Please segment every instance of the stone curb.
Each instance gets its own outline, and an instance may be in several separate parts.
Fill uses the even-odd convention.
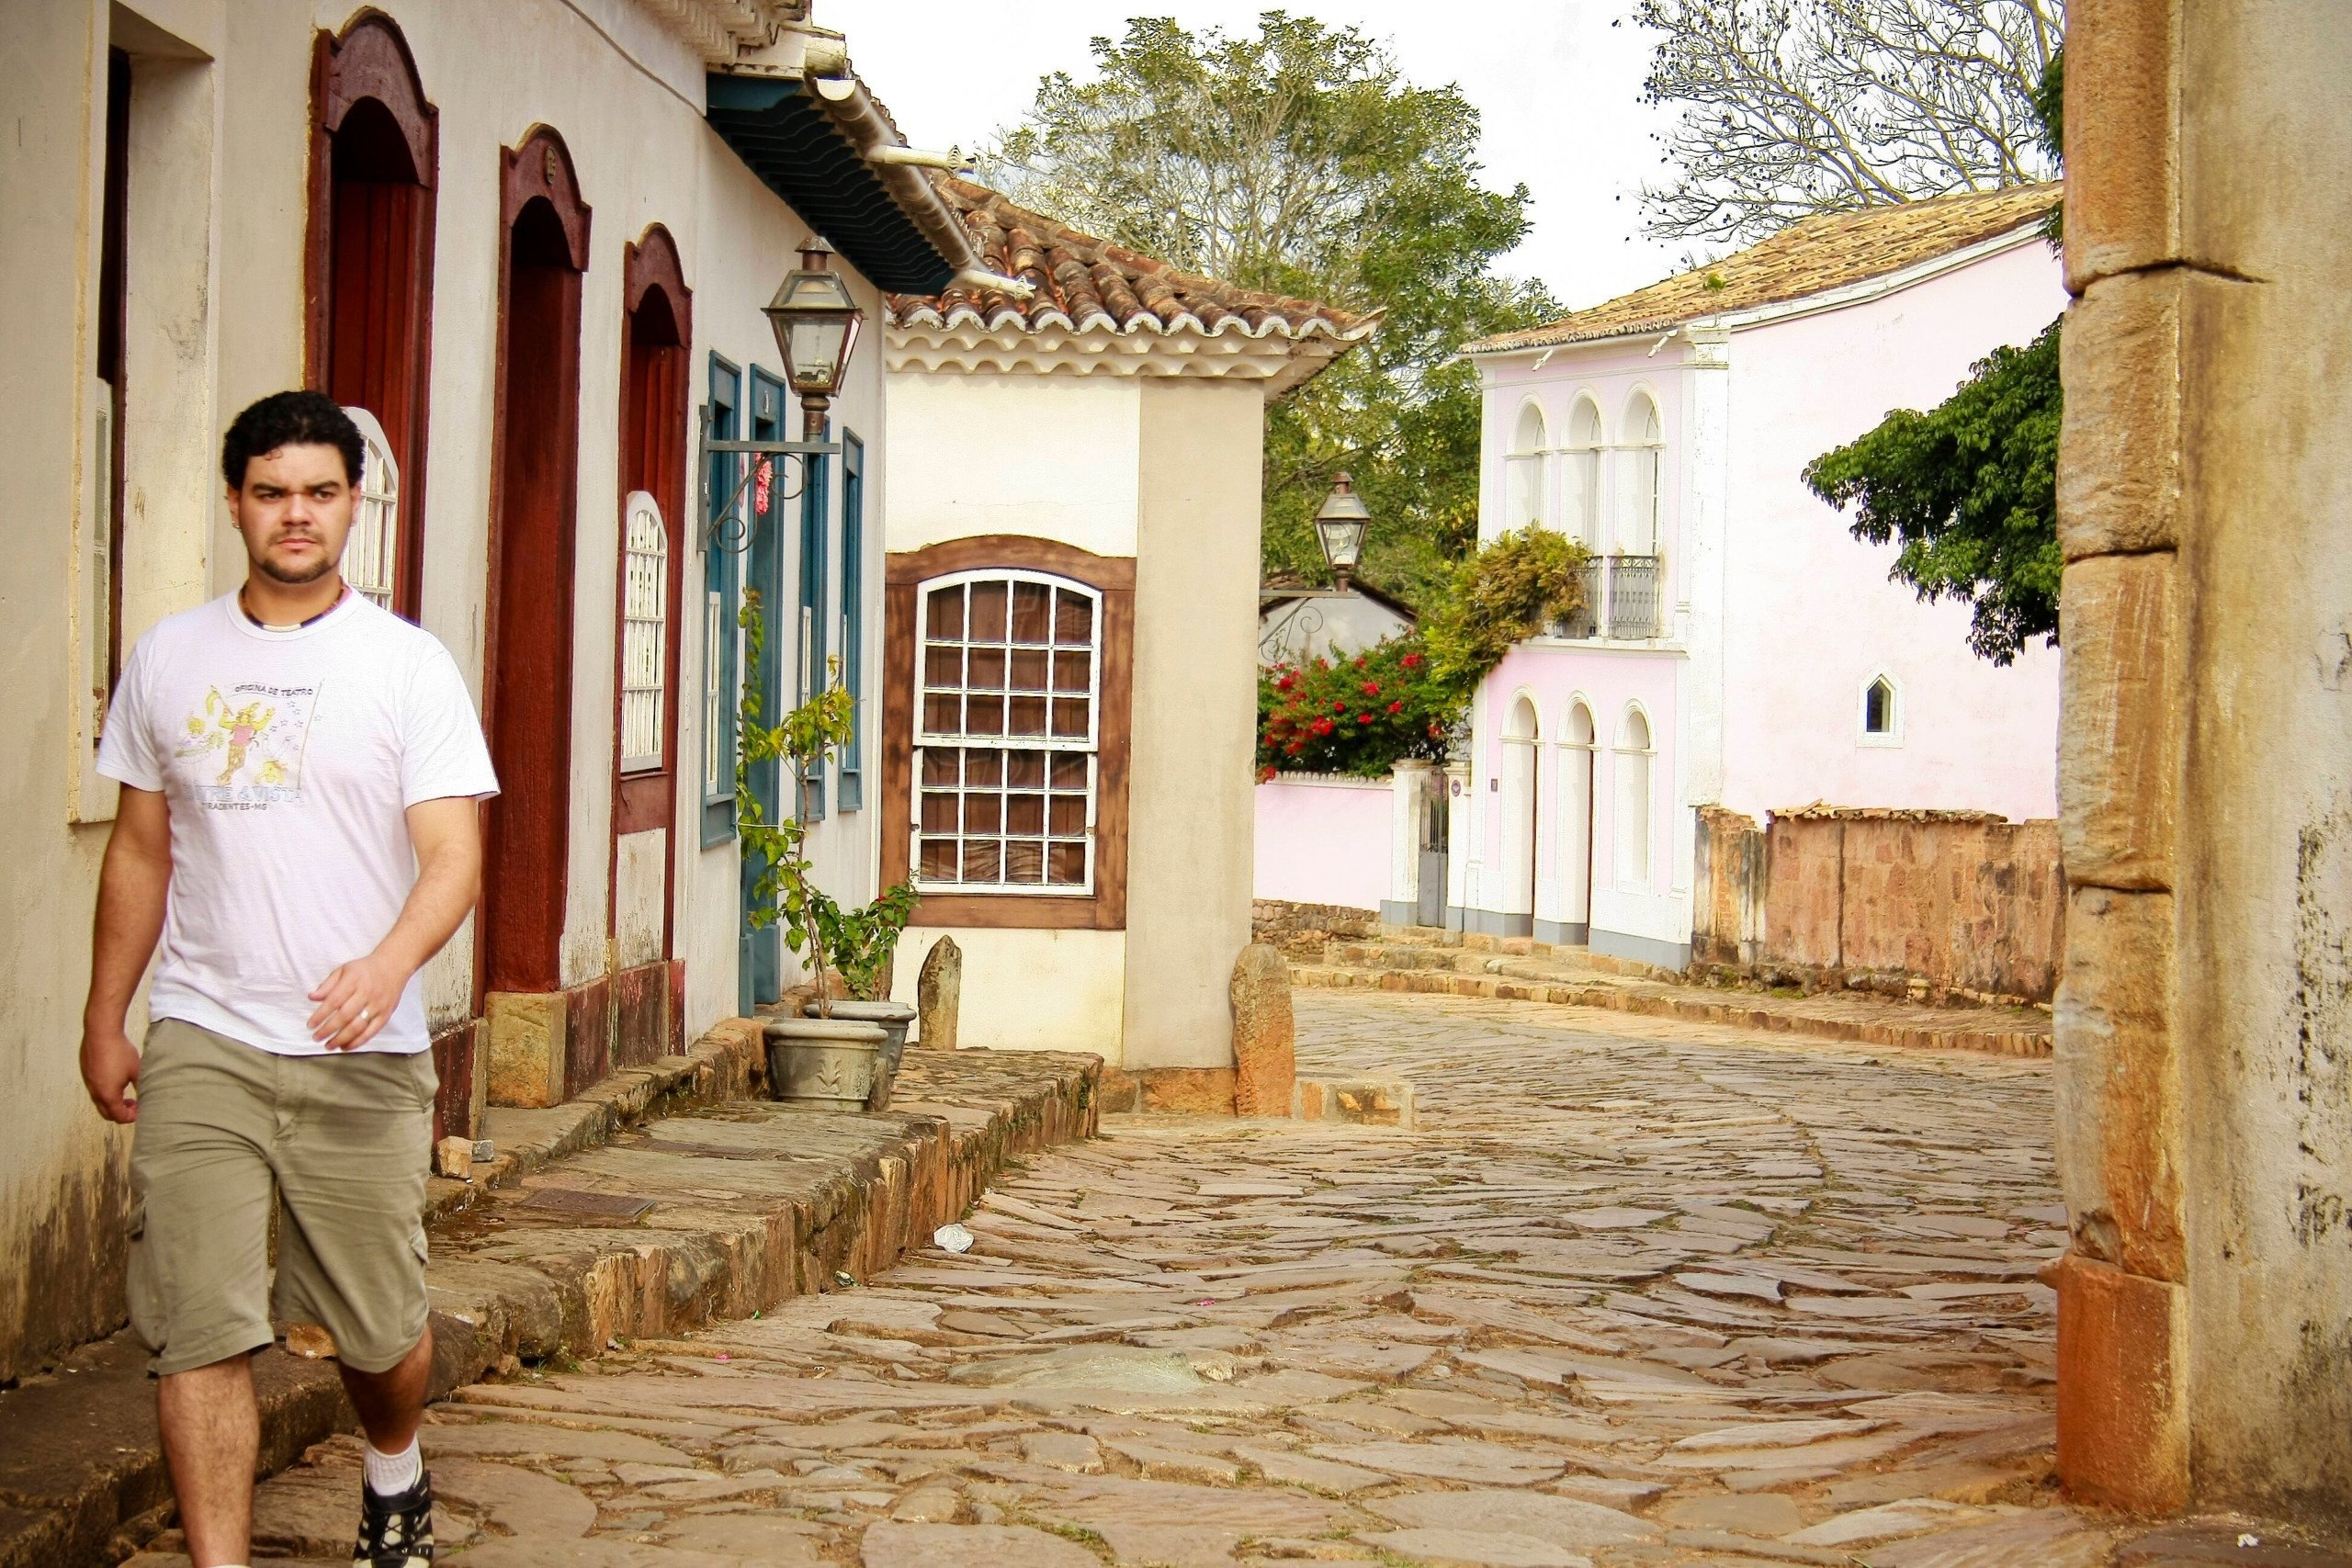
[[[1941,1029],[1826,1018],[1721,1000],[1657,995],[1612,986],[1575,986],[1428,969],[1356,969],[1319,965],[1294,965],[1293,985],[1308,988],[1355,988],[1543,1002],[1821,1038],[1895,1049],[1965,1050],[2019,1057],[2049,1057],[2052,1040],[2047,1032]]]
[[[445,1244],[428,1268],[435,1335],[434,1398],[527,1359],[594,1357],[614,1338],[672,1336],[718,1318],[742,1315],[885,1269],[939,1224],[966,1213],[989,1181],[1018,1156],[1094,1134],[1101,1062],[1093,1056],[1043,1053],[909,1053],[893,1111],[870,1116],[786,1111],[793,1153],[752,1156],[794,1176],[786,1196],[730,1203],[678,1201],[659,1225],[528,1231],[538,1244],[523,1256],[485,1257],[475,1214],[501,1187],[539,1188],[555,1177],[594,1189],[599,1166],[627,1153],[604,1147],[650,1117],[741,1101],[765,1078],[758,1020],[729,1020],[681,1056],[616,1074],[561,1108],[489,1113],[502,1154],[470,1183],[434,1178],[429,1204]],[[170,1497],[142,1353],[126,1332],[74,1353],[51,1378],[0,1396],[0,1568],[116,1563],[164,1523]],[[262,1418],[261,1474],[284,1470],[315,1441],[355,1426],[334,1365],[270,1347],[253,1359]]]

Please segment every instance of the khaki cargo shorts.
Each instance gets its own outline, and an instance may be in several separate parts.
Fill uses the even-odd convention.
[[[272,1319],[317,1324],[333,1335],[341,1361],[358,1371],[378,1373],[397,1364],[421,1341],[427,1320],[423,1218],[436,1079],[430,1053],[281,1056],[168,1018],[152,1025],[143,1052],[130,1170],[132,1190],[128,1292],[132,1327],[153,1353],[150,1371],[164,1376],[222,1360],[272,1343]],[[274,1303],[270,1288],[268,1234],[273,1201],[279,1216]]]

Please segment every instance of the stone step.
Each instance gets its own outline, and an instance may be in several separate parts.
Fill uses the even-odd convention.
[[[1293,965],[1293,985],[1309,988],[1360,988],[1519,1000],[1589,1008],[1902,1049],[1965,1050],[2023,1057],[2052,1055],[2049,1017],[2020,1010],[1951,1010],[1895,1003],[1853,992],[1815,998],[1785,998],[1594,977],[1583,982],[1507,976],[1329,965]]]
[[[1061,1053],[909,1052],[888,1113],[831,1114],[746,1097],[763,1092],[764,1063],[757,1020],[729,1020],[684,1055],[616,1076],[571,1104],[545,1111],[491,1112],[500,1156],[470,1183],[434,1179],[429,1270],[435,1338],[434,1395],[538,1361],[592,1359],[620,1340],[667,1336],[873,1275],[965,1212],[1011,1160],[1095,1132],[1100,1059]],[[165,1526],[170,1501],[143,1352],[125,1331],[0,1397],[0,1568],[59,1568],[121,1561]],[[277,1472],[333,1432],[356,1428],[334,1364],[272,1347],[254,1358],[265,1475]],[[548,1188],[651,1198],[653,1213],[627,1224],[569,1217],[524,1203]]]

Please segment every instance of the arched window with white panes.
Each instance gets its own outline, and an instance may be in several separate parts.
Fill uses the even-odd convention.
[[[1521,406],[1516,421],[1510,450],[1506,458],[1508,515],[1505,520],[1505,530],[1514,530],[1534,524],[1547,524],[1544,475],[1547,432],[1543,412],[1535,402],[1530,401]]]
[[[1654,754],[1651,729],[1645,716],[1638,707],[1628,705],[1622,719],[1614,760],[1617,781],[1615,874],[1619,885],[1645,887],[1651,881]]]
[[[1625,503],[1618,547],[1626,555],[1657,555],[1658,548],[1664,457],[1663,424],[1657,403],[1646,391],[1636,392],[1627,406],[1623,425],[1621,461],[1624,478]]]
[[[667,531],[657,502],[648,491],[631,491],[625,502],[621,735],[622,772],[630,773],[657,770],[663,766],[663,707],[667,677],[668,631],[666,621]]]
[[[919,585],[913,867],[919,890],[942,893],[1084,895],[1094,891],[1100,731],[1102,606],[1098,592],[1065,578],[1016,570],[978,570],[936,578]]]
[[[1601,453],[1603,439],[1601,417],[1598,405],[1588,396],[1578,398],[1570,415],[1566,452],[1567,529],[1577,540],[1597,553],[1604,547],[1601,526]]]
[[[356,496],[353,522],[342,562],[342,575],[352,589],[386,610],[391,609],[396,587],[399,536],[400,476],[388,436],[377,417],[363,407],[348,406],[344,411],[358,427],[364,445],[364,461]]]

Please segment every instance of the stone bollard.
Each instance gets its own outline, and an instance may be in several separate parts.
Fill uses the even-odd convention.
[[[1288,966],[1278,949],[1261,943],[1245,947],[1236,964],[1230,983],[1235,1069],[1235,1114],[1245,1117],[1288,1117],[1292,1114],[1295,1074],[1294,1021]]]
[[[917,985],[917,1036],[913,1043],[922,1049],[952,1050],[957,1049],[961,980],[961,953],[952,937],[941,936],[931,947],[922,963]]]

